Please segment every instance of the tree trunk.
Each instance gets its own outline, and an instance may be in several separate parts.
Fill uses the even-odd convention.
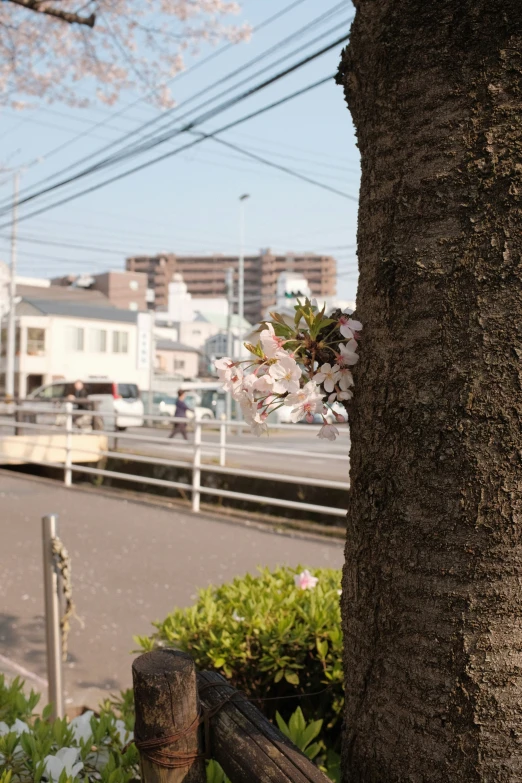
[[[398,781],[518,783],[522,780],[522,431],[521,427],[522,289],[522,210],[522,0],[356,0],[356,16],[339,75],[355,123],[362,161],[358,241],[360,268],[357,314],[364,326],[351,420],[351,482],[343,592],[345,646],[346,718],[343,757],[344,779],[350,783],[394,783]]]

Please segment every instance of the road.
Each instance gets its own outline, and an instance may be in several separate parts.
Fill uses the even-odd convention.
[[[0,470],[0,502],[2,510],[2,544],[0,551],[0,669],[12,674],[25,669],[37,689],[42,689],[46,670],[42,586],[41,515],[58,512],[60,520],[60,535],[72,558],[73,592],[78,614],[83,619],[83,629],[73,618],[69,645],[70,653],[65,672],[67,706],[96,706],[102,697],[130,685],[133,635],[150,633],[152,621],[162,618],[175,606],[186,606],[193,602],[198,588],[255,570],[258,565],[274,566],[279,564],[338,567],[342,564],[342,546],[339,542],[318,540],[297,534],[283,534],[213,518],[97,494],[95,489],[64,488],[53,482]]]
[[[269,437],[258,438],[246,432],[240,435],[227,433],[227,466],[270,472],[277,472],[304,477],[331,479],[348,483],[348,475],[349,463],[347,458],[350,444],[348,427],[340,427],[340,437],[334,442],[318,439],[315,432],[303,425],[302,430],[271,430]],[[168,439],[168,430],[155,429],[144,427],[129,429],[126,434],[165,439],[165,443],[148,443],[138,439],[118,437],[118,450],[165,458],[192,461],[193,449],[192,443],[193,433],[189,432],[190,443],[186,445],[178,435],[175,439]],[[208,463],[215,462],[220,457],[217,449],[205,449],[205,443],[219,444],[219,434],[216,430],[203,428],[203,461]],[[295,456],[280,453],[282,450],[297,450],[307,454]],[[250,452],[235,451],[234,447],[248,446],[254,450]],[[264,451],[275,448],[275,454]]]

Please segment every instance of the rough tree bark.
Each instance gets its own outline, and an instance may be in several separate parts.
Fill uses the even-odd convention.
[[[522,434],[521,422],[522,278],[522,4],[521,0],[357,0],[350,44],[343,54],[339,75],[356,128],[362,163],[358,241],[360,268],[357,313],[364,325],[351,421],[351,482],[343,592],[345,647],[346,713],[343,759],[344,779],[350,783],[393,783],[400,781],[519,783],[522,779]]]

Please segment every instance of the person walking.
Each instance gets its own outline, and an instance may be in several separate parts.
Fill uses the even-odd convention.
[[[69,399],[79,402],[79,407],[85,407],[79,401],[83,401],[87,400],[88,396],[87,391],[84,384],[81,380],[76,380],[74,384],[73,393],[68,396],[68,400]]]
[[[83,410],[88,408],[88,394],[84,384],[81,380],[77,379],[75,382],[71,393],[67,396],[67,400],[74,402],[77,410]],[[85,429],[92,426],[92,416],[87,414],[81,415],[77,415],[73,417],[73,426],[80,429]]]
[[[181,390],[179,391],[175,410],[175,418],[180,418],[187,419],[187,412],[192,410],[186,403],[184,400],[186,392]],[[185,440],[188,440],[187,433],[187,425],[186,421],[181,422],[179,421],[175,421],[173,427],[171,434],[170,432],[169,438],[174,438],[179,432]]]

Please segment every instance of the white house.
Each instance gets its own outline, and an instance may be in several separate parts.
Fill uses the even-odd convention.
[[[23,297],[16,307],[16,329],[15,394],[23,397],[40,385],[61,379],[73,380],[78,378],[85,379],[91,376],[102,376],[114,379],[119,382],[135,383],[142,389],[148,388],[148,370],[150,347],[147,325],[142,322],[147,315],[113,307],[109,304],[30,298]],[[5,351],[5,326],[2,331],[2,355],[0,359],[0,375],[4,375],[6,362]]]

